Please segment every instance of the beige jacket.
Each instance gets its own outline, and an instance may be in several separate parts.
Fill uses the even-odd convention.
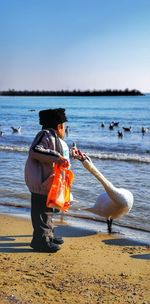
[[[54,163],[59,163],[60,159],[60,156],[63,155],[63,152],[61,143],[58,137],[53,129],[48,129],[50,130],[43,130],[39,132],[33,141],[33,142],[30,148],[28,158],[25,165],[25,181],[28,188],[30,192],[40,194],[47,195],[52,183],[53,173],[53,169]]]

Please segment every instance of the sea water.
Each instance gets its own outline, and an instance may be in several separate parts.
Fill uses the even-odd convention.
[[[124,226],[148,232],[150,232],[150,222],[149,218],[150,212],[150,107],[150,94],[144,96],[120,97],[0,97],[0,131],[2,131],[2,136],[0,136],[0,174],[1,178],[0,189],[0,213],[12,213],[24,216],[29,216],[30,212],[30,194],[24,182],[24,168],[30,145],[35,135],[41,128],[39,124],[38,112],[43,109],[59,107],[65,107],[68,119],[66,124],[69,128],[69,132],[65,139],[70,148],[74,142],[80,150],[87,153],[91,158],[95,166],[101,171],[103,175],[117,187],[125,188],[131,191],[134,196],[134,204],[132,209],[128,215],[114,221],[120,227]],[[93,220],[100,222],[106,219],[104,219],[82,210],[86,207],[91,207],[95,202],[97,197],[104,189],[98,180],[85,169],[79,161],[71,159],[71,168],[75,175],[72,190],[74,201],[68,213],[70,215],[79,218],[87,218],[92,224]],[[119,122],[119,125],[112,130],[108,128],[112,121]],[[20,133],[13,133],[11,127],[22,127]],[[131,127],[131,132],[125,132],[122,127]],[[142,126],[147,127],[147,132],[143,134],[141,130]],[[118,130],[123,132],[123,138],[118,138]],[[104,122],[104,128],[100,127],[102,122]]]

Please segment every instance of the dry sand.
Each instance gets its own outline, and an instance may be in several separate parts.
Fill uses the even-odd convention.
[[[150,303],[150,266],[149,262],[150,254],[150,249],[146,246],[125,237],[114,234],[111,235],[91,232],[80,228],[64,225],[60,225],[56,228],[59,235],[64,236],[65,243],[61,246],[61,250],[56,253],[37,253],[33,252],[29,245],[31,240],[32,230],[31,224],[29,220],[22,219],[3,215],[0,215],[1,222],[0,227],[0,304],[25,304],[29,303],[38,304],[99,304],[103,303],[117,304],[134,303],[146,304]]]

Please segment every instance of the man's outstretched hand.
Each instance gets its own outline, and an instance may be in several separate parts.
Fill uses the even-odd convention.
[[[71,152],[71,154],[74,159],[79,159],[77,160],[84,161],[86,158],[86,154],[82,152],[76,147],[72,147]]]

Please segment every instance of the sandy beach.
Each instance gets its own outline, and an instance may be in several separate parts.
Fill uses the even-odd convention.
[[[145,245],[132,239],[128,239],[121,235],[111,234],[113,235],[97,233],[78,227],[69,226],[65,224],[58,224],[56,228],[57,234],[63,236],[65,241],[60,250],[56,253],[39,253],[33,252],[29,245],[31,240],[32,230],[30,220],[4,215],[0,215],[1,222],[0,233],[0,304],[16,303],[17,304],[26,304],[30,303],[37,304],[73,304],[77,303],[86,304],[110,303],[116,304],[135,303],[146,304],[150,303],[150,266],[149,262],[150,256],[150,249]]]

